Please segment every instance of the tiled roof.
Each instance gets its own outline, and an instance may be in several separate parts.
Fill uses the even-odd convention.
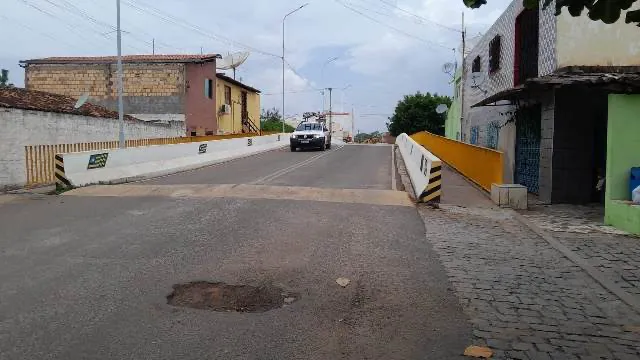
[[[15,108],[19,109],[72,114],[104,118],[118,119],[118,112],[112,111],[100,106],[89,103],[86,103],[76,110],[74,107],[77,100],[71,97],[67,96],[38,91],[28,90],[21,88],[0,88],[0,107],[7,108]],[[140,120],[125,114],[125,119],[136,121]]]
[[[199,62],[209,62],[221,57],[217,54],[189,55],[180,54],[178,55],[126,55],[122,57],[123,62],[127,63],[170,62],[186,63]],[[80,64],[95,63],[114,63],[118,60],[116,56],[99,56],[97,57],[50,57],[38,59],[24,60],[20,63],[31,64],[59,64],[76,63]]]

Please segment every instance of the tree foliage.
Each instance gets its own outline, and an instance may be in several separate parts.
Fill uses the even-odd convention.
[[[441,96],[434,94],[417,92],[415,95],[405,95],[403,100],[399,101],[396,107],[394,115],[389,119],[390,121],[387,126],[392,136],[397,136],[402,133],[412,134],[425,130],[435,134],[443,135],[446,113],[440,115],[436,111],[436,107],[441,104],[451,105],[451,98],[447,96]]]
[[[555,4],[556,16],[561,14],[562,9],[566,7],[570,14],[575,17],[580,16],[586,8],[588,16],[591,20],[597,21],[601,21],[608,24],[614,23],[620,19],[622,11],[630,9],[633,4],[639,0],[556,0]],[[523,0],[524,6],[528,8],[538,8],[540,1],[544,9],[551,5],[552,0]],[[640,26],[640,9],[626,12],[625,22],[635,24]],[[474,9],[486,4],[488,0],[462,0],[467,7]]]
[[[277,108],[271,108],[273,109],[262,110],[260,118],[262,131],[282,131],[282,117]],[[285,132],[294,132],[295,128],[285,123]]]
[[[375,131],[371,133],[359,133],[354,137],[354,141],[357,143],[362,143],[368,140],[375,139],[381,139],[383,134],[378,131]]]
[[[0,88],[11,87],[15,86],[11,83],[9,83],[9,71],[5,69],[1,69],[0,72]]]

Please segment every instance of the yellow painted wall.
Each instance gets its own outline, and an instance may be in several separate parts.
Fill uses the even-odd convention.
[[[615,24],[605,24],[599,21],[593,21],[588,18],[585,10],[580,17],[571,17],[567,10],[563,9],[562,14],[557,17],[557,41],[556,45],[558,68],[569,66],[637,66],[640,62],[640,30],[637,26],[624,23],[625,12]],[[637,4],[634,8],[638,8]]]
[[[219,132],[230,133],[239,133],[242,131],[241,92],[247,91],[247,97],[249,118],[260,128],[260,94],[248,90],[219,78],[216,78],[216,84],[217,109],[219,112],[225,101],[225,86],[229,86],[231,90],[232,109],[230,114],[218,113],[218,128]]]
[[[423,131],[410,136],[411,138],[424,147],[448,165],[452,167],[469,179],[479,185],[487,191],[491,191],[491,184],[503,184],[503,154],[502,152],[450,139]]]

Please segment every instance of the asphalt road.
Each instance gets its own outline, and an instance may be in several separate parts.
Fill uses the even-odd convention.
[[[471,340],[471,331],[435,252],[426,241],[423,221],[404,193],[391,190],[391,148],[386,146],[348,146],[324,152],[300,152],[276,151],[186,173],[128,185],[87,187],[58,196],[13,198],[0,204],[0,359],[413,359],[457,359]],[[300,296],[292,305],[261,313],[216,312],[169,306],[166,299],[174,284],[201,280],[258,286],[269,283]],[[344,289],[334,281],[341,276],[352,280]]]

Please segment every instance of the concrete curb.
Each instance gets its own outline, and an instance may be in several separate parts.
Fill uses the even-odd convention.
[[[405,164],[399,149],[395,146],[396,157],[395,155],[396,165],[396,169],[400,177],[401,182],[406,192],[409,196],[411,200],[415,203],[417,202],[417,197],[414,192],[412,184],[409,176],[407,172]]]

